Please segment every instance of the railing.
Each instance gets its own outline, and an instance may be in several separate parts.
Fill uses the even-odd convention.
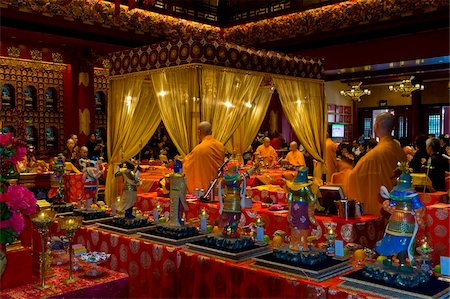
[[[185,0],[120,0],[121,4],[150,11],[214,25],[225,26],[229,26],[278,16],[286,14],[315,8],[345,1],[341,0],[255,0],[251,1],[247,0],[195,0],[191,1]],[[106,0],[114,3],[118,0]]]

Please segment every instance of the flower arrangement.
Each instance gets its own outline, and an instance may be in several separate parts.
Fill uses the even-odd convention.
[[[10,185],[9,180],[18,178],[18,174],[15,169],[15,164],[23,159],[26,153],[25,145],[23,141],[15,138],[11,132],[7,134],[0,134],[0,244],[5,245],[13,242],[20,234],[24,227],[24,220],[23,215],[30,215],[36,213],[36,199],[33,193],[23,186]]]

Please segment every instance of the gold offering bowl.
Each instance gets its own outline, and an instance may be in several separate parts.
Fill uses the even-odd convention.
[[[62,219],[58,220],[60,227],[60,228],[68,233],[74,232],[82,225],[83,217],[79,216],[67,216],[69,217],[60,218]]]
[[[43,210],[31,216],[31,220],[32,222],[39,230],[46,229],[52,224],[55,219],[57,213],[55,211],[47,210]]]

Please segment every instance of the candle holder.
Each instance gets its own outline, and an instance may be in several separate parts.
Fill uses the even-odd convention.
[[[69,244],[69,276],[68,278],[63,280],[62,282],[68,284],[75,282],[75,281],[79,279],[72,276],[73,270],[73,237],[75,233],[81,225],[83,220],[83,217],[79,216],[68,216],[70,217],[66,217],[62,218],[59,222],[60,224],[60,228],[66,232]]]
[[[38,231],[41,239],[42,249],[40,261],[41,275],[41,283],[35,287],[41,290],[44,290],[52,285],[45,284],[46,262],[46,249],[47,237],[50,225],[52,224],[55,218],[57,213],[55,211],[47,210],[43,210],[31,216],[31,220],[33,224]]]
[[[201,213],[200,214],[200,230],[205,231],[207,230],[207,222],[208,214],[207,214],[205,209],[203,208]]]
[[[335,254],[335,241],[337,236],[332,226],[330,226],[332,225],[328,226],[328,230],[326,234],[324,236],[326,239],[326,254],[329,256],[334,256]]]
[[[421,255],[417,258],[417,267],[422,270],[431,274],[433,269],[432,264],[432,258],[431,256],[434,251],[434,249],[430,247],[427,241],[425,240],[422,244],[422,245],[416,248],[417,252]]]
[[[260,216],[258,215],[256,218],[256,223],[255,221],[256,229],[256,241],[261,242],[265,241],[264,240],[264,224],[262,221]]]

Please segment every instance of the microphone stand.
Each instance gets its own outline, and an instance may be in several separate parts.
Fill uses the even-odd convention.
[[[215,186],[217,182],[222,175],[223,174],[223,170],[226,165],[230,160],[227,157],[223,163],[218,169],[215,177],[213,181],[211,182],[209,187],[207,191],[204,195],[200,196],[200,201],[203,202],[211,202],[215,200],[213,199],[209,199],[210,194]]]

